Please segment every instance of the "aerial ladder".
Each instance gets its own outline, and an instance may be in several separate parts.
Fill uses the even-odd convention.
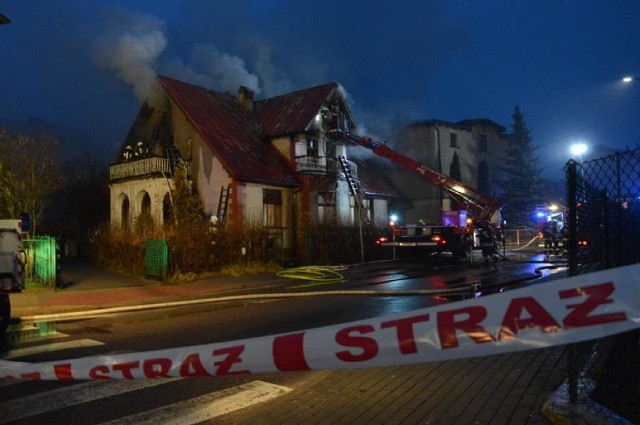
[[[332,138],[342,138],[347,144],[361,146],[370,150],[375,154],[421,175],[443,190],[453,199],[464,205],[471,214],[465,227],[439,226],[413,226],[409,229],[394,229],[394,241],[383,241],[382,245],[420,247],[434,251],[450,250],[457,257],[466,257],[469,250],[475,246],[474,229],[478,226],[483,226],[488,224],[501,205],[497,198],[481,193],[472,187],[425,166],[416,161],[389,148],[386,143],[377,142],[368,137],[363,137],[343,132],[337,132],[332,134]]]
[[[498,199],[481,193],[475,189],[446,175],[431,169],[410,158],[399,153],[388,147],[385,143],[377,142],[368,137],[361,137],[348,134],[344,135],[348,142],[367,148],[377,155],[386,158],[399,165],[423,176],[448,193],[454,199],[467,206],[467,208],[475,213],[474,220],[478,222],[486,221],[490,221],[495,212],[499,209],[500,203]]]

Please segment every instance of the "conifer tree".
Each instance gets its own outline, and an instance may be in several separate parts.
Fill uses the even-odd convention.
[[[542,170],[539,165],[539,160],[535,155],[535,149],[532,145],[531,136],[519,107],[515,106],[513,116],[512,131],[510,135],[503,166],[498,167],[504,174],[504,180],[498,181],[497,185],[501,189],[502,213],[503,218],[509,227],[533,227],[535,223],[534,213],[536,206],[543,203],[543,197],[545,181],[541,176]]]

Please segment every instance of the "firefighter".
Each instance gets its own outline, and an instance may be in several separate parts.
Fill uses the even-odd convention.
[[[544,241],[544,252],[545,256],[548,256],[551,251],[553,244],[554,231],[553,233],[551,222],[546,222],[542,230],[542,234]]]
[[[483,222],[479,228],[480,245],[484,262],[484,265],[488,265],[491,257],[495,263],[498,259],[497,255],[496,236],[494,230],[489,222]]]

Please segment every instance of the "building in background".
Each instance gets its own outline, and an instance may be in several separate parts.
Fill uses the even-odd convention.
[[[501,178],[497,167],[503,163],[508,142],[504,127],[489,119],[469,119],[453,123],[439,120],[425,120],[412,123],[401,130],[395,137],[393,148],[394,149],[430,168],[464,183],[487,195],[495,195],[495,182]],[[404,169],[390,165],[384,172],[394,186],[401,194],[401,200],[394,205],[394,211],[402,213],[404,223],[415,223],[422,221],[429,223],[439,223],[442,219],[442,212],[463,208],[465,206],[458,205],[436,186],[420,175]]]

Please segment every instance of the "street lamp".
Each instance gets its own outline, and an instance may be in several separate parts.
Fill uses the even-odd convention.
[[[629,83],[635,81],[640,80],[640,78],[639,77],[631,76],[626,76],[622,78],[622,81],[625,83]]]
[[[578,156],[580,164],[581,162],[582,164],[582,156],[587,152],[588,148],[586,144],[582,142],[578,142],[571,145],[570,150],[572,155],[574,155]]]

